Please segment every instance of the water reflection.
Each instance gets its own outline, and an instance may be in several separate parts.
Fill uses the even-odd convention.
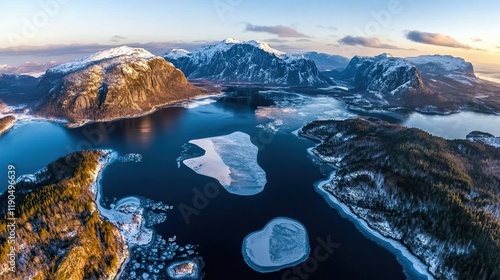
[[[137,146],[146,149],[151,146],[151,144],[157,134],[171,131],[175,125],[185,112],[186,108],[172,107],[161,110],[150,115],[137,118],[131,118],[110,122],[97,123],[89,124],[80,128],[73,129],[68,132],[73,139],[89,142],[93,147],[108,146],[114,141],[130,146]]]

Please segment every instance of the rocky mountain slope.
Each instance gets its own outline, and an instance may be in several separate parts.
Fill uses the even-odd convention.
[[[189,79],[204,79],[222,82],[247,83],[274,85],[301,86],[325,86],[333,84],[331,80],[321,74],[313,61],[302,56],[290,55],[272,48],[268,43],[256,41],[240,41],[233,39],[227,39],[214,45],[205,46],[193,52],[180,49],[175,49],[165,54],[164,58],[183,71]]]
[[[183,73],[162,58],[155,56],[143,49],[124,47],[119,47],[100,52],[51,68],[42,76],[36,91],[47,92],[35,112],[42,117],[64,119],[69,121],[71,125],[79,125],[89,121],[102,121],[144,114],[171,103],[188,99],[204,93],[201,89],[193,86],[187,81]]]
[[[500,279],[500,149],[480,143],[463,140],[445,140],[417,129],[389,124],[377,119],[350,119],[343,121],[316,121],[305,126],[298,134],[321,142],[312,152],[325,162],[334,164],[337,168],[329,183],[321,187],[335,197],[361,219],[365,220],[370,227],[384,236],[398,241],[406,247],[429,267],[429,272],[439,279]]]

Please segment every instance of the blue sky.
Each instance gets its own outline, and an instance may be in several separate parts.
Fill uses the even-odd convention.
[[[56,59],[62,60],[80,56],[85,53],[115,45],[133,45],[145,47],[158,54],[162,53],[173,47],[193,48],[230,37],[242,40],[257,40],[268,41],[273,47],[290,52],[313,50],[351,57],[355,55],[375,55],[386,51],[397,56],[414,56],[422,54],[450,54],[463,57],[473,62],[486,63],[500,63],[500,36],[498,20],[500,16],[500,2],[488,0],[477,3],[471,1],[415,0],[316,1],[280,0],[271,1],[253,0],[129,1],[61,0],[0,1],[0,63],[21,63],[23,59],[40,60]]]

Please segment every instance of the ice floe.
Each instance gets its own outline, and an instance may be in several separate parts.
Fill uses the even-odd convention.
[[[255,112],[257,120],[261,123],[257,126],[270,132],[275,133],[281,129],[285,129],[291,131],[297,130],[308,122],[319,119],[346,119],[354,116],[354,114],[347,111],[342,103],[331,96],[321,95],[311,96],[283,90],[270,90],[266,91],[261,91],[260,94],[267,98],[272,99],[275,105],[269,106],[259,106]]]
[[[228,192],[239,195],[254,195],[261,192],[267,182],[265,172],[259,165],[257,161],[258,151],[258,147],[251,142],[249,135],[242,132],[235,132],[229,135],[193,140],[189,141],[189,143],[196,145],[205,150],[205,154],[199,157],[192,158],[183,160],[183,164],[199,174],[211,177],[217,180]]]
[[[280,217],[272,220],[261,230],[252,233],[246,236],[243,242],[242,248],[242,252],[245,262],[253,269],[259,272],[264,273],[278,271],[284,268],[291,267],[301,263],[309,257],[310,249],[308,234],[304,226],[297,221],[289,218]]]
[[[123,156],[119,156],[117,159],[118,161],[126,163],[127,162],[136,162],[134,163],[142,162],[143,157],[141,154],[135,153],[131,153]]]
[[[211,104],[217,102],[217,99],[211,98],[204,98],[202,99],[195,99],[189,102],[184,103],[183,106],[184,108],[189,109],[193,109],[202,106]]]

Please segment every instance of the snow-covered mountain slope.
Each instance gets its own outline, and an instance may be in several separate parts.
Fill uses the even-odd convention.
[[[428,91],[423,82],[419,72],[415,66],[401,59],[391,57],[387,54],[383,54],[375,57],[354,57],[344,71],[343,74],[349,78],[355,88],[367,91],[369,93],[382,97],[400,98],[409,93],[427,93]]]
[[[144,49],[138,48],[132,48],[125,46],[113,48],[92,54],[88,56],[80,58],[70,62],[59,65],[49,69],[48,72],[53,73],[57,73],[66,74],[80,70],[93,64],[100,64],[104,66],[111,67],[117,64],[130,63],[128,62],[149,60],[155,57],[154,55]]]
[[[424,56],[405,58],[405,60],[415,65],[424,76],[430,80],[444,80],[449,79],[453,82],[457,82],[465,84],[472,85],[481,82],[476,77],[474,73],[474,69],[472,64],[459,57],[454,57],[450,55],[424,55]]]
[[[329,78],[325,77],[321,74],[313,61],[300,56],[287,54],[273,48],[268,43],[257,41],[241,41],[230,38],[213,45],[207,45],[193,52],[189,52],[185,50],[175,49],[165,54],[164,58],[172,63],[183,71],[188,78],[195,79],[205,79],[217,81],[232,82],[245,82],[275,85],[302,86],[324,86],[333,84]]]
[[[312,52],[307,52],[303,54],[304,57],[313,60],[318,68],[323,71],[332,70],[343,70],[348,65],[350,61],[348,58],[338,55],[334,55],[323,53],[319,53],[314,51]]]
[[[396,58],[384,53],[374,57],[365,57],[357,56],[352,59],[344,71],[340,73],[333,73],[332,77],[340,83],[346,83],[357,95],[353,96],[341,96],[346,102],[356,107],[371,110],[403,107],[412,110],[428,113],[436,113],[447,114],[464,110],[469,110],[487,113],[500,113],[500,86],[479,79],[475,77],[472,64],[460,58],[436,55],[432,56],[423,56],[412,58]]]
[[[36,112],[45,117],[66,119],[74,124],[80,124],[89,121],[99,121],[144,114],[166,104],[187,99],[200,94],[202,90],[191,85],[186,79],[183,73],[161,57],[154,55],[143,49],[124,47],[118,47],[93,54],[49,69],[41,79],[37,89],[45,92],[45,96]]]
[[[449,55],[424,55],[422,56],[405,58],[405,59],[418,67],[421,72],[428,73],[444,74],[453,73],[461,73],[459,74],[475,77],[473,65],[462,58],[456,57]]]

